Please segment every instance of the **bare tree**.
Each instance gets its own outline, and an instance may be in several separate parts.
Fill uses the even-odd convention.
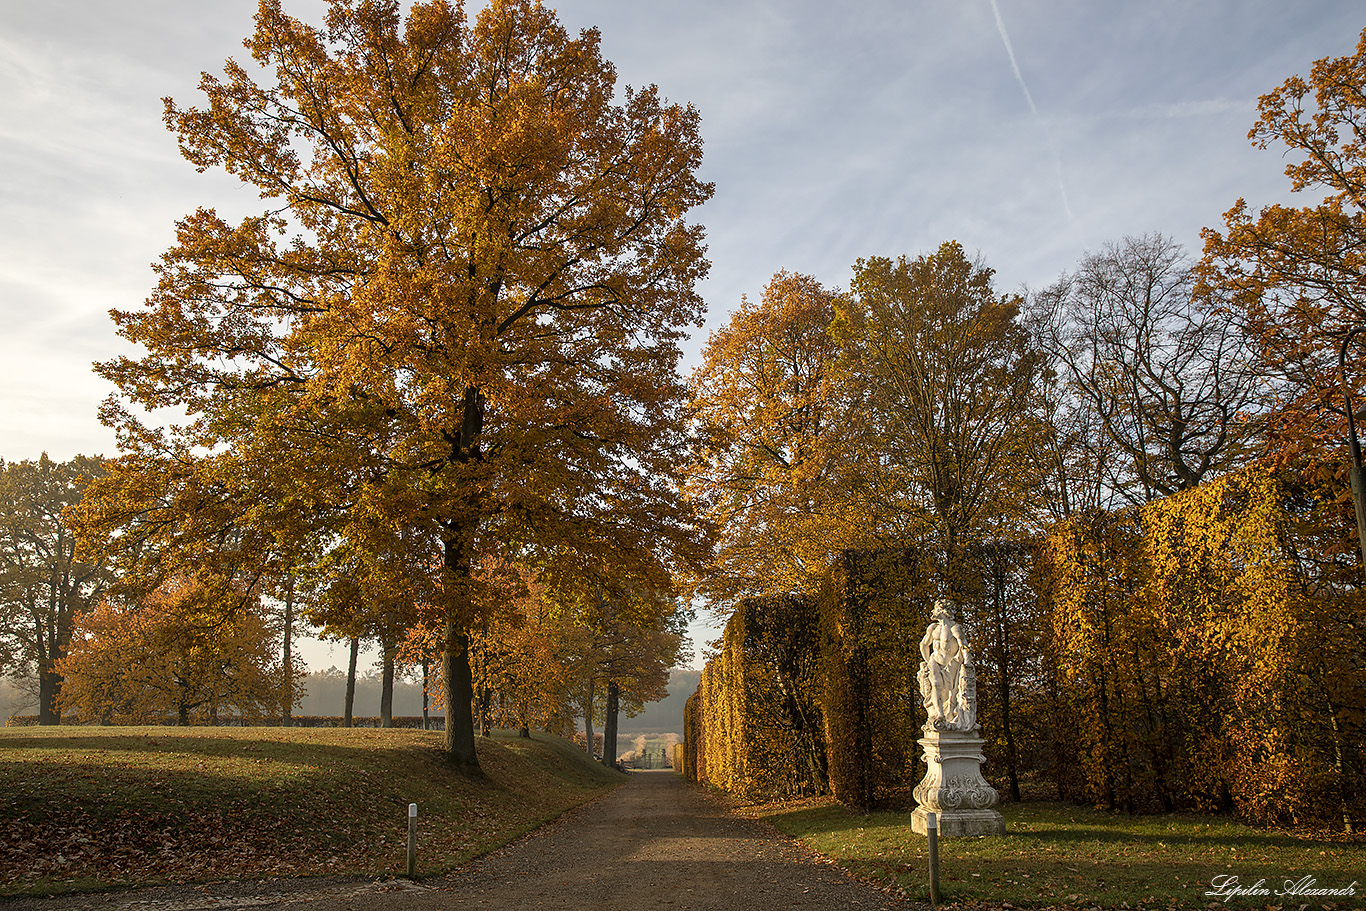
[[[1068,392],[1067,426],[1100,431],[1082,434],[1081,445],[1090,448],[1091,478],[1104,477],[1111,494],[1130,502],[1146,502],[1197,486],[1204,479],[1237,467],[1248,459],[1258,442],[1263,393],[1243,334],[1219,302],[1195,293],[1194,264],[1182,246],[1160,233],[1125,238],[1083,258],[1077,270],[1037,297],[1033,322]],[[1121,457],[1117,462],[1107,444]]]

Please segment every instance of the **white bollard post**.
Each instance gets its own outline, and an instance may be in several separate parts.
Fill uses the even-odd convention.
[[[930,890],[930,902],[932,906],[937,906],[940,900],[939,887],[938,831],[936,813],[928,812],[926,816],[926,826],[928,842]]]
[[[416,837],[417,803],[409,803],[408,808],[408,831],[407,854],[407,875],[411,878],[415,876],[416,868]]]

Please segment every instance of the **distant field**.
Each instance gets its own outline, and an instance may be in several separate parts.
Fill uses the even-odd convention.
[[[563,740],[539,734],[529,741],[504,732],[479,743],[479,758],[488,780],[475,782],[452,771],[441,761],[439,733],[407,730],[155,728],[15,728],[0,730],[0,895],[37,894],[100,889],[118,885],[231,877],[400,874],[406,871],[407,805],[419,804],[419,874],[438,873],[505,843],[622,782],[623,777],[587,760],[584,753]]]
[[[1256,830],[1222,818],[1193,815],[1126,816],[1055,802],[1028,802],[1002,808],[1008,824],[1007,836],[940,839],[941,898],[945,902],[980,902],[992,905],[1139,908],[1366,908],[1366,838],[1315,837]],[[928,898],[928,861],[925,836],[911,832],[908,813],[877,812],[863,817],[825,798],[741,808],[827,855],[852,872],[920,901]],[[1306,890],[1305,876],[1315,880],[1314,888],[1353,886],[1354,896],[1275,895],[1295,882]],[[1239,886],[1254,888],[1260,879],[1266,894],[1213,896],[1217,877],[1236,877]]]

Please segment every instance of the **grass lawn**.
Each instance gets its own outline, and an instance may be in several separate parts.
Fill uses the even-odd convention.
[[[392,729],[82,728],[0,729],[0,895],[85,891],[138,883],[199,881],[217,878],[316,875],[371,876],[406,873],[407,804],[418,803],[418,874],[436,874],[503,844],[620,783],[624,777],[588,760],[584,753],[561,739],[539,734],[529,741],[504,732],[477,745],[486,780],[472,780],[453,771],[441,760],[441,733]]]
[[[1056,802],[1029,802],[1001,807],[1009,828],[1007,836],[939,839],[941,900],[946,903],[987,903],[998,905],[1168,909],[1173,908],[1366,908],[1366,841],[1311,837],[1256,830],[1221,818],[1192,815],[1124,816]],[[753,806],[741,810],[767,821],[784,833],[795,836],[860,877],[879,882],[914,899],[928,899],[928,856],[925,837],[911,832],[909,813],[857,814],[826,798]],[[1309,876],[1317,888],[1354,886],[1355,897],[1278,896],[1274,893]],[[1206,896],[1217,877],[1237,876],[1237,885],[1254,888],[1261,879],[1264,895]]]

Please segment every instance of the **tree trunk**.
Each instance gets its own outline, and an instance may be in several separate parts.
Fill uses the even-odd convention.
[[[594,705],[594,680],[590,678],[588,682],[587,697],[584,705],[585,717],[586,749],[590,758],[595,758],[594,742],[595,734],[593,727]]]
[[[479,772],[474,726],[472,674],[469,659],[469,639],[467,634],[458,628],[454,618],[448,615],[446,621],[443,667],[447,690],[446,724],[444,743],[448,762],[467,773]]]
[[[1007,584],[1005,562],[1009,557],[998,547],[991,555],[993,589],[991,600],[996,622],[997,681],[1001,712],[1001,725],[1005,743],[1009,791],[1011,801],[1015,803],[1021,802],[1018,773],[1018,758],[1011,713],[1012,701],[1010,665],[1011,661],[1009,646],[1010,640],[1007,619],[1007,608],[1004,589]]]
[[[60,724],[60,714],[57,708],[56,701],[61,688],[62,678],[51,669],[42,669],[39,673],[39,708],[41,725],[55,725]]]
[[[421,663],[422,675],[422,705],[423,731],[430,729],[430,718],[429,675],[430,661],[424,656]]]
[[[468,591],[457,587],[462,583],[468,583],[471,577],[472,526],[451,529],[452,534],[443,541],[443,559],[445,572],[455,581],[445,609],[443,668],[447,697],[444,745],[447,761],[466,774],[480,774],[480,769],[476,750],[473,678],[470,657],[470,639],[464,625],[470,607]],[[462,428],[460,448],[456,455],[463,458],[477,452],[477,438],[482,425],[482,399],[475,390],[467,393],[465,423]]]
[[[1349,775],[1344,760],[1343,739],[1336,713],[1337,707],[1326,694],[1325,700],[1334,750],[1334,767],[1337,774],[1338,793],[1342,817],[1344,834],[1355,835],[1355,827],[1351,811],[1353,800]],[[1321,690],[1327,694],[1327,687],[1323,686]]]
[[[348,728],[353,726],[355,692],[357,667],[359,647],[359,637],[351,637],[350,642],[350,650],[344,709],[344,716],[343,727]]]
[[[286,578],[286,585],[284,596],[283,649],[282,661],[283,665],[283,695],[281,709],[281,725],[289,728],[292,724],[292,709],[294,701],[292,654],[292,639],[294,612],[294,577],[290,573]]]
[[[1007,674],[1003,668],[999,676],[999,696],[1001,703],[1001,722],[1006,748],[1006,760],[1010,798],[1013,803],[1021,803],[1018,772],[1018,757],[1011,715],[1011,706],[1012,698]]]
[[[382,681],[380,711],[380,728],[393,728],[393,720],[392,713],[397,645],[391,642],[382,642]]]
[[[611,767],[615,767],[617,754],[617,734],[618,726],[617,721],[619,697],[619,689],[616,680],[608,680],[607,703],[604,726],[604,738],[603,763]]]
[[[56,617],[57,623],[53,627],[43,618],[31,590],[27,594],[29,615],[34,619],[35,627],[34,631],[38,654],[39,688],[39,713],[41,725],[60,725],[60,714],[56,704],[63,678],[55,672],[56,663],[62,656],[66,644],[62,640],[62,634],[66,633],[69,643],[70,632],[62,628],[62,618],[56,614],[56,608],[50,595],[47,611],[48,618]]]

